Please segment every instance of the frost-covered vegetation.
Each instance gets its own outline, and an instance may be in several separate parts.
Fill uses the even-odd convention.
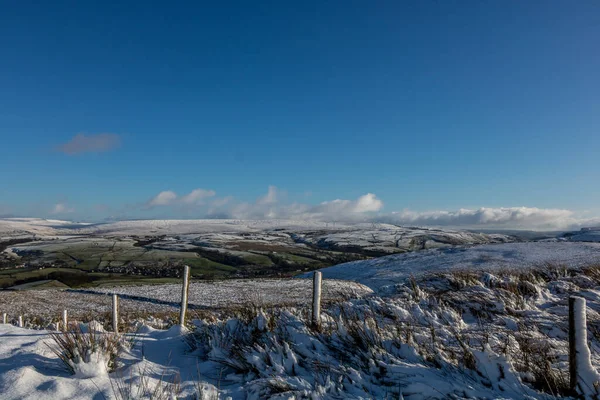
[[[569,294],[575,293],[588,299],[588,319],[593,365],[600,365],[600,301],[600,267],[592,266],[576,270],[551,265],[526,271],[505,270],[492,274],[488,272],[460,271],[431,275],[396,286],[394,294],[386,298],[374,297],[343,302],[325,309],[321,329],[312,329],[304,311],[291,309],[257,310],[253,313],[217,322],[200,322],[192,335],[194,348],[201,359],[213,361],[228,368],[227,379],[239,382],[243,392],[254,398],[302,398],[314,392],[331,397],[394,398],[536,398],[569,395],[567,328],[568,330],[567,301]]]
[[[550,264],[527,269],[506,269],[493,271],[460,270],[428,274],[406,280],[387,289],[384,298],[375,295],[331,302],[323,307],[320,327],[312,327],[309,306],[279,307],[255,302],[251,305],[197,315],[187,331],[175,330],[162,331],[144,327],[137,330],[135,345],[121,356],[123,366],[104,378],[95,378],[96,392],[90,386],[88,394],[101,392],[108,398],[121,398],[114,394],[114,387],[149,392],[156,387],[174,397],[190,399],[200,397],[244,399],[361,398],[403,399],[494,398],[517,399],[563,398],[576,395],[569,391],[567,331],[568,327],[568,296],[576,294],[587,299],[587,326],[592,365],[600,366],[600,266],[590,265],[577,268]],[[22,385],[18,377],[11,392],[16,399]],[[7,388],[6,372],[0,375],[0,390]],[[60,378],[61,385],[77,385],[67,379]],[[15,354],[14,349],[0,354]]]

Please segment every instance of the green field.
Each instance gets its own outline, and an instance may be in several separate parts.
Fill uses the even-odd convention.
[[[348,255],[333,251],[316,250],[304,247],[300,248],[250,241],[232,243],[230,247],[225,243],[222,247],[200,246],[176,239],[124,237],[115,239],[100,237],[73,237],[56,240],[43,240],[11,244],[11,248],[20,258],[11,263],[21,268],[8,267],[0,270],[0,288],[6,288],[22,284],[22,288],[51,286],[85,287],[130,284],[179,282],[182,265],[190,265],[192,278],[211,280],[215,279],[289,276],[348,260]]]

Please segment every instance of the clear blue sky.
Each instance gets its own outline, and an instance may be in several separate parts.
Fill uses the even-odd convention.
[[[139,210],[161,191],[174,191],[180,197],[199,187],[217,192],[213,199],[234,196],[236,202],[253,202],[272,185],[286,192],[285,201],[313,204],[335,199],[354,199],[371,192],[384,202],[384,210],[450,210],[465,207],[502,207],[521,206],[578,210],[599,209],[600,190],[600,3],[596,1],[422,1],[366,2],[227,2],[223,5],[138,2],[5,2],[0,13],[0,172],[0,214],[47,216],[58,203],[57,215],[73,210],[73,218],[102,218],[108,214],[179,216],[180,210]],[[121,144],[92,152],[60,151],[81,132],[89,138],[113,138]],[[185,216],[203,216],[200,210],[184,212]]]

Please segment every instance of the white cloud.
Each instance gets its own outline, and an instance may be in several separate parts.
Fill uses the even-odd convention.
[[[204,199],[215,196],[216,191],[198,188],[185,195],[180,197],[173,191],[162,191],[146,203],[146,208],[150,208],[158,206],[165,206],[178,205],[193,206],[202,205]]]
[[[357,200],[353,206],[353,211],[358,213],[367,212],[373,212],[380,211],[383,207],[383,202],[377,198],[375,194],[369,193],[362,196]]]
[[[222,207],[228,204],[233,201],[233,196],[226,196],[228,197],[220,198],[216,199],[212,201],[211,206],[214,207]]]
[[[199,188],[193,190],[188,194],[182,197],[181,197],[180,201],[185,204],[196,204],[201,203],[204,199],[215,196],[216,192],[212,190],[207,190]]]
[[[315,214],[325,217],[330,216],[340,219],[347,217],[355,218],[360,215],[366,213],[378,212],[383,208],[384,204],[375,194],[368,193],[355,200],[344,200],[338,199],[331,201],[324,202],[317,206],[311,208],[309,212]]]
[[[51,212],[51,214],[60,214],[73,213],[75,210],[64,203],[56,203]]]
[[[198,188],[183,196],[178,196],[174,191],[163,191],[146,203],[146,209],[158,206],[180,206],[174,208],[174,213],[193,211],[195,216],[202,217],[246,219],[290,219],[349,222],[372,221],[384,222],[402,225],[440,226],[462,228],[483,228],[545,230],[559,230],[578,229],[585,226],[600,226],[600,219],[582,215],[566,209],[549,209],[530,207],[507,207],[427,211],[421,212],[406,210],[400,212],[382,213],[384,202],[372,193],[367,193],[353,200],[341,199],[326,201],[316,205],[294,202],[286,202],[286,193],[274,186],[269,186],[266,194],[262,195],[253,202],[236,202],[232,196],[216,198],[216,193],[212,190]],[[69,210],[64,205],[60,210]]]
[[[268,187],[268,191],[266,195],[262,197],[257,200],[257,204],[267,205],[270,204],[274,204],[278,202],[278,191],[277,187],[271,185]]]
[[[177,198],[177,194],[175,192],[171,191],[162,191],[157,195],[149,201],[147,205],[150,207],[159,206],[164,206],[173,204]]]
[[[267,194],[257,199],[255,203],[246,203],[230,204],[227,210],[221,209],[217,212],[210,213],[222,217],[226,216],[238,219],[271,219],[275,218],[286,219],[298,219],[337,220],[362,220],[371,213],[381,210],[384,203],[373,194],[369,193],[354,200],[336,200],[325,202],[315,206],[299,203],[284,204],[280,203],[281,192],[276,186],[269,186]]]

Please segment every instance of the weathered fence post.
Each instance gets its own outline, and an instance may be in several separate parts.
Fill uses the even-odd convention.
[[[183,275],[182,297],[181,300],[180,321],[180,325],[183,327],[185,323],[185,320],[188,303],[189,278],[190,270],[189,265],[184,266]]]
[[[113,331],[114,333],[118,333],[118,324],[119,318],[118,320],[119,299],[117,294],[113,294],[112,297],[112,325]]]
[[[21,314],[18,319],[18,327],[22,328],[24,324],[23,323],[23,317]]]
[[[68,311],[65,309],[64,308],[62,315],[62,329],[65,333],[66,332],[68,331]]]
[[[7,324],[7,313],[3,313],[3,324]]]
[[[320,327],[321,300],[322,278],[322,272],[316,271],[313,277],[313,291],[312,314],[312,321],[313,327],[318,328]]]
[[[569,298],[569,353],[570,385],[571,389],[585,395],[595,394],[595,384],[598,379],[598,375],[591,363],[591,354],[587,344],[586,304],[586,300],[581,297],[573,296]]]

